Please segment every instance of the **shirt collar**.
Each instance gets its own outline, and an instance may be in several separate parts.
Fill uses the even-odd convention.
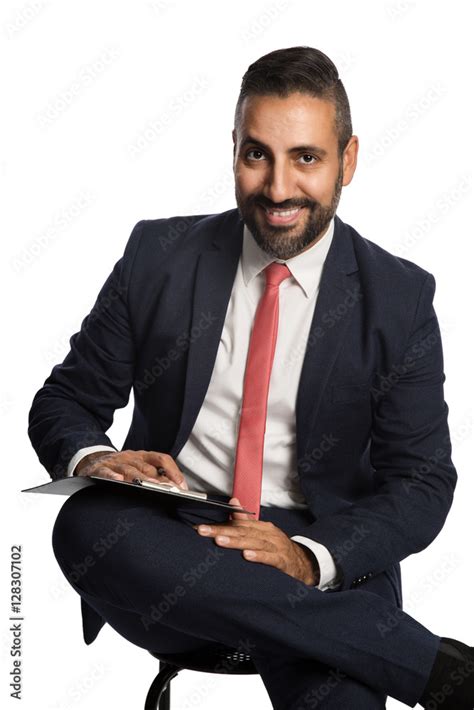
[[[286,260],[276,259],[261,249],[245,223],[244,223],[242,253],[242,269],[245,286],[254,278],[270,263],[274,261],[281,263],[286,263],[292,275],[301,288],[308,299],[312,297],[319,286],[323,266],[331,244],[334,232],[334,216],[330,222],[325,233],[315,244],[304,252]]]

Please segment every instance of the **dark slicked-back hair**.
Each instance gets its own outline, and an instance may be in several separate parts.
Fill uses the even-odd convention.
[[[335,106],[335,128],[338,139],[339,156],[341,156],[352,133],[352,126],[349,101],[336,67],[329,57],[319,50],[306,46],[297,46],[273,51],[263,56],[250,65],[243,77],[234,117],[234,126],[237,130],[240,123],[242,110],[242,103],[247,96],[264,95],[271,95],[287,98],[291,93],[300,92],[333,102]]]

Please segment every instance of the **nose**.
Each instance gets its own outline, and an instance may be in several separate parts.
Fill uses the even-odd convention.
[[[269,167],[262,193],[275,205],[282,203],[295,197],[295,186],[290,166],[283,162],[274,161]]]

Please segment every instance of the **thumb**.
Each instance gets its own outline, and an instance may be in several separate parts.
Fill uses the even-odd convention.
[[[231,513],[232,519],[239,520],[247,520],[252,519],[254,518],[250,514],[238,512],[233,512]],[[240,501],[237,497],[233,497],[229,500],[229,504],[234,505],[241,507],[243,507]]]

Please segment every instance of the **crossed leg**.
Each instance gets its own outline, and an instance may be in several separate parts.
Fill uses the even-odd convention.
[[[383,574],[370,579],[365,588],[341,592],[319,592],[271,566],[247,561],[238,550],[219,548],[212,539],[200,537],[190,525],[209,519],[207,510],[158,507],[153,494],[131,491],[110,491],[91,486],[72,495],[60,509],[53,531],[53,549],[61,569],[75,590],[120,634],[142,648],[170,653],[203,647],[216,642],[236,648],[247,646],[276,709],[306,710],[313,707],[383,709],[387,693],[413,707],[423,691],[441,639],[397,608],[390,583]],[[271,520],[290,535],[303,528],[305,512],[261,507],[261,519]],[[394,615],[398,622],[387,637],[379,632]],[[215,508],[216,520],[227,520],[228,513]]]
[[[271,699],[274,710],[342,710],[383,710],[386,706],[386,694],[348,676],[338,668],[332,668],[316,661],[300,658],[291,658],[284,656],[274,656],[263,659],[254,657],[254,663]]]

